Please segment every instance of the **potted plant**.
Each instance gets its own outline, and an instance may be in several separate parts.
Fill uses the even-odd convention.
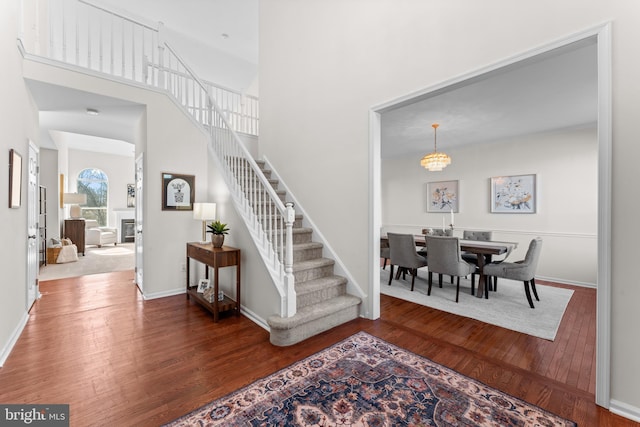
[[[227,228],[227,224],[222,223],[218,220],[216,220],[207,225],[208,230],[207,231],[208,233],[212,233],[212,243],[213,247],[219,248],[223,246],[224,240],[224,235],[228,234],[229,228]]]

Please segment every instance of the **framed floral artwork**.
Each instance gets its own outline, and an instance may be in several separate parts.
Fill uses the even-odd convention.
[[[448,181],[432,182],[427,183],[427,212],[452,212],[457,213],[459,210],[459,185],[457,180]]]
[[[195,176],[191,175],[185,175],[169,173],[162,173],[162,210],[193,210],[193,206],[195,190]]]
[[[535,213],[537,200],[536,189],[536,174],[529,174],[527,175],[499,176],[491,178],[491,213]]]

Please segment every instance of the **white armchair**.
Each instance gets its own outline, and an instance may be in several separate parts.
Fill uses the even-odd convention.
[[[117,229],[109,227],[100,227],[96,220],[85,220],[85,245],[96,245],[100,247],[105,244],[114,243],[112,244],[117,245]]]

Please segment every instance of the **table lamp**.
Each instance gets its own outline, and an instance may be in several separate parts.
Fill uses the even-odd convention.
[[[193,203],[193,217],[194,219],[202,221],[202,243],[207,243],[206,232],[206,225],[207,221],[215,219],[216,215],[216,203],[211,203],[206,202],[204,203]]]
[[[65,205],[70,205],[70,218],[75,219],[81,218],[81,214],[82,216],[80,205],[86,204],[87,200],[86,194],[72,193],[63,193],[63,201]]]

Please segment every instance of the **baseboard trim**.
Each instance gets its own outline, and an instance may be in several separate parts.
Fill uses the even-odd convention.
[[[244,306],[242,304],[241,309],[241,314],[248,318],[259,326],[266,330],[268,332],[270,332],[270,329],[266,321],[262,318],[250,310],[249,310]]]
[[[5,362],[19,338],[27,323],[30,315],[26,312],[24,312],[23,315],[18,324],[12,333],[9,340],[2,349],[2,351],[0,354],[0,369],[4,364]]]
[[[576,286],[588,288],[597,289],[597,284],[585,282],[575,281],[545,276],[536,276],[536,280],[542,280],[556,283]]]
[[[143,293],[143,300],[150,300],[178,295],[187,293],[185,287],[181,287],[179,288],[175,288],[170,290],[150,293]]]
[[[609,409],[612,413],[616,414],[628,419],[638,422],[640,422],[640,408],[630,405],[626,403],[611,399]]]

